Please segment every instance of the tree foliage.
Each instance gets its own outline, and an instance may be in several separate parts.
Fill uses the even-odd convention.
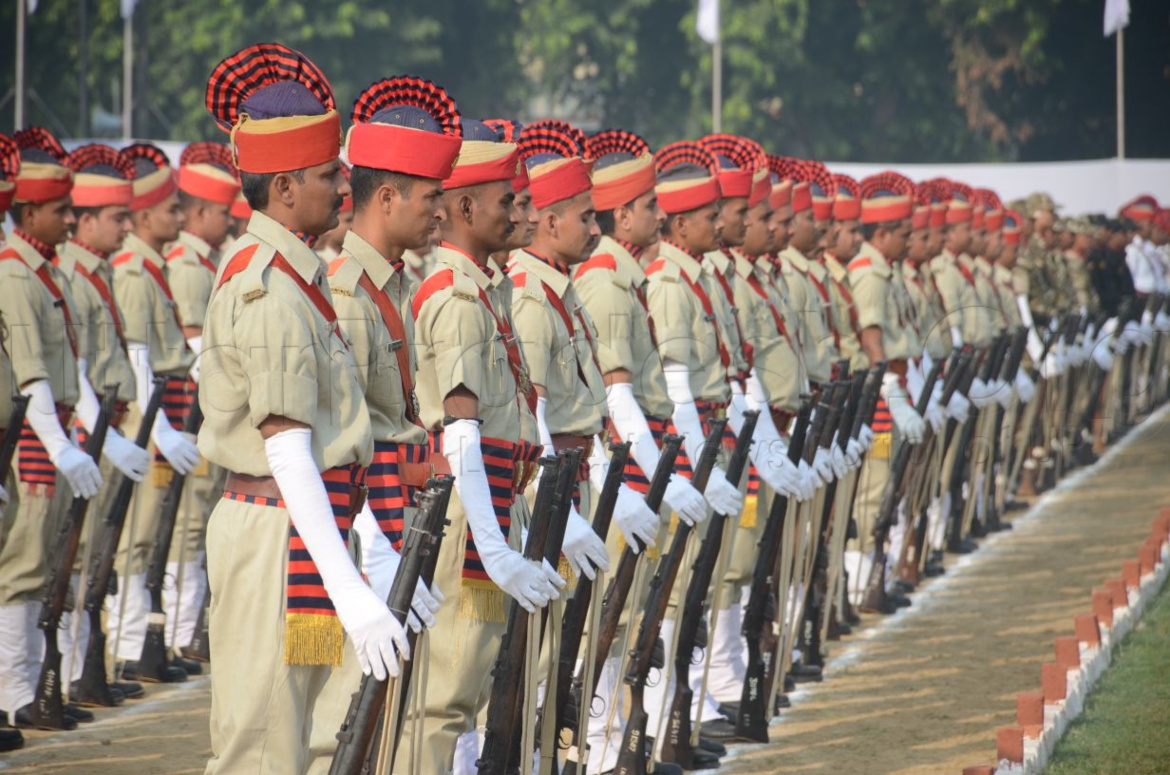
[[[964,161],[1110,155],[1112,147],[1112,42],[1100,38],[1100,0],[723,0],[723,129],[752,135],[777,152],[839,160]],[[307,52],[330,77],[344,115],[355,93],[376,78],[404,72],[429,77],[451,89],[466,116],[566,117],[589,129],[618,125],[642,133],[655,145],[710,131],[712,49],[694,33],[697,0],[397,0],[339,0],[323,3],[295,0],[175,0],[140,3],[135,16],[135,135],[175,139],[212,138],[217,133],[202,104],[207,74],[221,58],[247,43],[274,39]],[[118,0],[42,0],[28,24],[28,117],[66,136],[81,132],[81,5],[87,10],[88,65],[83,79],[90,103],[115,116],[121,107],[122,26]],[[1126,35],[1141,86],[1166,105],[1167,21],[1139,26],[1139,20],[1157,18],[1156,0],[1134,0],[1134,21]],[[1154,154],[1170,155],[1165,131],[1141,135]],[[0,95],[15,82],[12,56],[0,63]],[[0,30],[14,30],[15,3],[0,4]],[[12,126],[10,99],[0,110],[0,121]],[[1130,107],[1138,117],[1151,100],[1133,99]]]

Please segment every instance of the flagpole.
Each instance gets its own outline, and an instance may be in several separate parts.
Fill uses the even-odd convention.
[[[133,137],[132,127],[133,87],[133,8],[132,5],[129,13],[123,13],[124,24],[123,35],[123,92],[122,115],[122,127],[123,137],[128,139]]]
[[[716,30],[716,37],[713,45],[712,92],[712,133],[720,133],[722,129],[722,56],[721,13],[719,7],[719,0],[715,0],[717,25]]]
[[[25,117],[25,60],[26,26],[26,0],[17,0],[16,39],[15,86],[14,121],[14,130],[24,129]]]
[[[1116,154],[1118,159],[1124,159],[1126,154],[1125,143],[1125,110],[1124,87],[1124,58],[1123,27],[1119,27],[1116,32]]]

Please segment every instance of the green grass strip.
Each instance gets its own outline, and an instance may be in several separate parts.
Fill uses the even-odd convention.
[[[1163,590],[1146,611],[1141,621],[1115,652],[1112,664],[1089,696],[1085,711],[1071,725],[1045,771],[1046,775],[1165,775],[1170,772],[1170,594]]]

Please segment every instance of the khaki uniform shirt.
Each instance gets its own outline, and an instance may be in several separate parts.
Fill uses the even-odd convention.
[[[550,433],[589,436],[600,432],[607,413],[604,384],[592,349],[596,331],[568,276],[560,270],[526,250],[513,253],[509,274],[515,285],[512,304],[512,316],[533,384],[542,386],[546,395],[545,420]],[[555,307],[549,292],[559,299],[568,321]]]
[[[1097,309],[1098,303],[1092,284],[1087,259],[1073,250],[1067,250],[1065,254],[1066,268],[1070,278],[1076,306],[1087,311],[1093,311]]]
[[[799,409],[801,393],[807,391],[807,377],[799,348],[793,334],[796,322],[776,286],[771,282],[768,259],[759,257],[754,261],[741,254],[736,255],[736,306],[752,319],[748,341],[753,350],[755,372],[766,393],[771,408],[794,412]]]
[[[604,235],[590,259],[576,268],[572,284],[585,307],[597,330],[595,342],[599,366],[603,375],[616,370],[625,370],[631,372],[633,393],[643,413],[652,418],[665,419],[672,415],[674,407],[667,394],[665,379],[645,303],[646,274],[628,250],[612,238]]]
[[[986,288],[981,288],[974,265],[974,259],[965,253],[956,258],[956,266],[965,283],[972,290],[973,305],[964,308],[964,336],[967,341],[977,347],[989,345],[992,337],[991,314],[988,305],[988,296]]]
[[[402,255],[404,281],[406,286],[411,294],[420,286],[423,280],[433,271],[435,264],[435,251],[427,250],[422,252],[407,250]]]
[[[723,345],[714,310],[708,315],[698,295],[690,286],[694,285],[703,290],[714,306],[714,293],[720,289],[711,287],[712,278],[705,275],[698,259],[670,243],[661,240],[657,259],[647,267],[648,284],[647,299],[657,338],[659,354],[663,362],[671,361],[688,365],[692,394],[696,400],[726,403],[731,395],[725,368],[721,360],[720,349]]]
[[[79,398],[76,357],[71,347],[65,321],[64,306],[68,307],[75,334],[78,316],[66,283],[60,272],[16,232],[9,236],[6,250],[14,250],[22,260],[6,259],[0,262],[0,316],[4,324],[4,346],[9,358],[17,390],[34,381],[48,380],[55,403],[74,406]],[[46,267],[51,278],[62,294],[62,303],[58,304],[36,273],[42,266]]]
[[[916,310],[919,339],[932,360],[937,361],[948,356],[952,348],[952,339],[950,329],[944,322],[945,316],[940,297],[934,287],[929,274],[929,268],[925,265],[920,269],[907,261],[902,261],[902,268],[904,285]]]
[[[122,320],[114,292],[113,274],[108,261],[93,253],[75,242],[68,241],[59,252],[58,268],[67,282],[77,315],[73,322],[77,323],[79,355],[87,360],[87,380],[100,396],[108,385],[117,385],[117,398],[126,402],[136,399],[136,380],[127,353],[118,337],[115,316]],[[94,282],[102,284],[114,302],[114,307],[108,306]],[[93,280],[86,277],[82,271],[92,276]]]
[[[358,368],[335,322],[331,322],[297,280],[317,290],[316,298],[328,305],[330,298],[324,266],[316,254],[288,230],[262,212],[254,212],[245,232],[222,261],[217,283],[240,251],[255,249],[245,268],[227,279],[213,292],[204,323],[199,400],[205,419],[199,434],[199,450],[207,460],[230,471],[256,476],[271,475],[259,426],[270,416],[284,417],[312,428],[311,449],[319,471],[354,463],[367,465],[372,458],[373,446],[370,420],[358,378]],[[285,260],[297,277],[271,265],[278,255]]]
[[[160,273],[165,271],[163,258],[135,234],[129,234],[125,239],[122,251],[112,261],[116,296],[125,321],[124,331],[127,340],[146,344],[149,349],[151,369],[155,375],[185,376],[196,356],[188,347],[177,316],[177,304],[144,266],[149,261]]]
[[[732,259],[722,251],[713,251],[705,254],[701,263],[705,275],[708,279],[707,286],[711,288],[711,299],[720,330],[720,334],[730,357],[727,378],[731,380],[740,380],[747,374],[750,364],[743,340],[751,335],[743,327],[742,317],[735,305],[734,294],[734,271]],[[724,285],[731,290],[731,295],[724,289]]]
[[[1013,282],[1013,272],[998,264],[992,267],[993,276],[1001,307],[1007,317],[1009,330],[1023,325],[1022,319],[1016,299],[1016,294]]]
[[[831,316],[837,335],[839,357],[849,360],[851,370],[868,368],[868,362],[860,346],[856,310],[853,300],[846,267],[832,254],[825,252],[822,256],[822,263],[828,274],[828,286],[831,302]]]
[[[782,270],[789,293],[789,301],[801,321],[802,334],[801,339],[804,349],[804,356],[810,381],[820,383],[827,382],[831,375],[831,367],[835,352],[833,337],[829,324],[827,306],[810,276],[813,265],[804,255],[792,247],[788,247],[781,254]]]
[[[930,261],[930,269],[934,282],[940,296],[945,317],[940,323],[945,326],[958,328],[963,338],[965,344],[980,345],[977,335],[978,322],[975,311],[979,309],[979,304],[973,287],[965,279],[959,269],[956,256],[945,248],[942,253]]]
[[[375,441],[421,444],[426,443],[426,432],[421,426],[407,419],[406,413],[415,397],[404,395],[397,350],[406,350],[409,375],[413,379],[413,322],[401,267],[391,263],[366,241],[350,229],[344,238],[342,254],[328,267],[328,281],[338,319],[357,366],[357,377],[363,391],[369,412]],[[375,289],[387,297],[401,318],[406,339],[402,342],[393,338],[375,301],[358,283],[362,275],[368,276]]]
[[[420,403],[420,415],[425,427],[433,432],[440,432],[444,415],[443,400],[456,388],[463,387],[477,397],[482,437],[510,440],[519,438],[521,431],[519,403],[524,401],[509,363],[506,345],[497,320],[507,322],[505,309],[496,310],[490,300],[491,278],[467,253],[445,243],[437,251],[436,268],[416,293],[412,306],[417,355],[416,386]],[[481,298],[489,298],[486,305]]]
[[[180,319],[184,326],[202,327],[220,259],[220,253],[202,239],[186,231],[182,231],[166,256],[166,275],[176,302]]]
[[[511,306],[515,285],[505,270],[494,265],[490,265],[488,296],[495,311],[507,322],[508,330],[514,332],[515,326],[512,316]],[[534,445],[539,444],[540,436],[535,416],[527,401],[523,397],[517,402],[520,421],[520,439]],[[523,350],[519,345],[517,349],[526,376],[529,373]]]
[[[911,304],[904,287],[896,281],[894,269],[880,252],[868,242],[863,242],[859,253],[849,264],[848,271],[858,315],[858,324],[863,331],[867,328],[878,327],[882,335],[882,346],[887,360],[903,360],[917,356],[915,337],[912,330],[913,321],[906,319],[907,310]]]
[[[1003,334],[1009,327],[1004,312],[1001,307],[999,294],[995,287],[991,264],[985,257],[980,256],[973,258],[973,273],[975,277],[977,294],[983,307],[987,310],[989,321],[993,335]]]

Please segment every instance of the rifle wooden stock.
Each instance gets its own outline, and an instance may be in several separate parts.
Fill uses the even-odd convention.
[[[38,625],[44,632],[45,652],[30,713],[34,726],[43,729],[67,729],[76,724],[67,720],[62,696],[61,655],[58,643],[58,628],[69,594],[72,574],[90,500],[74,494],[65,520],[60,526],[54,545],[60,549],[55,557],[45,584],[43,603]],[[85,444],[85,452],[98,464],[115,405],[117,390],[115,386],[107,388],[94,427]],[[58,475],[59,486],[65,486],[64,476]]]
[[[599,623],[589,698],[595,696],[603,669],[620,625],[620,619],[630,593],[638,563],[646,548],[639,544],[638,549],[628,546],[624,549],[604,595],[601,618]],[[645,497],[646,506],[656,513],[661,509],[665,490],[674,471],[674,466],[683,441],[681,436],[667,433],[663,438],[659,461]],[[574,729],[574,741],[577,745],[582,730],[577,729],[577,715],[568,713],[567,708],[560,708],[560,727]],[[579,673],[574,679],[572,693],[573,701],[567,704],[580,703],[583,692],[582,682],[583,676]]]
[[[666,735],[662,745],[662,761],[677,763],[685,769],[693,769],[694,764],[691,729],[691,712],[693,693],[690,687],[689,672],[708,595],[720,551],[726,524],[731,515],[715,512],[710,518],[707,530],[694,564],[691,579],[687,589],[681,619],[676,634],[674,665],[675,669],[675,689],[669,713]],[[741,480],[746,467],[753,436],[759,414],[756,410],[744,413],[742,426],[728,468],[727,477],[734,487]]]
[[[84,608],[89,618],[90,632],[81,679],[72,686],[76,702],[110,707],[117,704],[109,688],[106,672],[106,634],[101,616],[106,596],[116,590],[114,563],[127,512],[133,496],[134,480],[120,473],[114,473],[117,485],[89,567]],[[161,407],[166,377],[156,376],[153,381],[151,396],[135,437],[135,444],[143,449],[148,449],[154,421]]]
[[[4,436],[0,444],[0,486],[6,481],[12,465],[12,461],[17,448],[30,398],[23,394],[17,394],[11,397],[13,407],[8,419]]]
[[[746,673],[736,725],[737,735],[759,742],[768,742],[767,728],[771,713],[771,692],[767,677],[769,665],[764,656],[762,641],[771,624],[768,618],[769,604],[775,605],[772,595],[773,580],[779,563],[780,548],[788,506],[788,497],[776,492],[758,545],[759,552],[753,573],[748,602],[745,608],[741,633],[746,641]],[[788,448],[789,461],[795,464],[802,458],[802,449],[806,442],[811,413],[811,399],[806,399],[799,408]]]
[[[650,583],[649,593],[634,649],[632,651],[624,680],[630,689],[632,705],[614,775],[646,775],[648,754],[646,732],[648,717],[644,705],[644,690],[653,659],[653,653],[669,603],[669,598],[681,564],[692,527],[680,520],[667,553],[661,560],[656,572]],[[718,456],[727,419],[717,418],[708,422],[709,429],[700,454],[694,466],[692,483],[701,493],[705,488]]]
[[[152,552],[146,576],[146,586],[150,599],[150,610],[145,638],[139,662],[138,675],[142,680],[153,682],[163,682],[168,680],[171,661],[165,642],[166,615],[163,606],[162,594],[167,562],[169,555],[185,483],[187,476],[173,469],[160,509],[159,531]],[[203,414],[196,394],[184,422],[184,433],[196,435],[202,422]]]
[[[897,505],[902,496],[904,483],[914,451],[920,447],[927,448],[933,441],[933,427],[927,422],[921,445],[903,443],[898,449],[882,494],[882,499],[872,531],[874,543],[870,569],[861,603],[862,611],[890,612],[886,591],[886,571],[887,557],[885,545],[896,518]],[[942,361],[936,361],[932,366],[925,380],[915,410],[924,418],[943,365]]]
[[[488,775],[504,775],[510,766],[518,763],[518,745],[524,681],[533,678],[525,675],[525,655],[529,630],[529,614],[513,599],[508,608],[505,633],[502,639],[496,664],[492,671],[493,681],[486,717],[486,732],[481,756],[477,763],[478,772]],[[551,552],[559,559],[560,546],[552,546],[557,521],[561,522],[559,533],[562,539],[577,470],[573,461],[580,459],[577,451],[562,451],[557,453],[555,465],[546,465],[541,473],[536,502],[524,551],[525,558],[536,563],[543,562]]]
[[[447,509],[454,477],[441,476],[429,481],[426,490],[417,496],[418,512],[406,532],[401,554],[401,561],[388,595],[387,605],[399,623],[405,625],[417,585],[428,562],[433,567],[443,540]],[[337,737],[339,742],[329,770],[329,775],[360,775],[371,756],[387,697],[387,684],[390,679],[378,680],[372,675],[363,675],[358,689],[352,696],[350,705]],[[409,682],[409,676],[404,674],[397,680]]]
[[[553,707],[556,719],[562,720],[573,689],[573,676],[580,650],[593,592],[593,581],[583,576],[578,581],[573,597],[566,602],[562,620],[562,634],[557,666],[557,689]],[[600,494],[592,525],[595,533],[602,542],[606,541],[610,530],[613,514],[631,447],[629,441],[610,445],[610,459],[606,477]],[[540,714],[542,718],[550,700],[546,695]]]

